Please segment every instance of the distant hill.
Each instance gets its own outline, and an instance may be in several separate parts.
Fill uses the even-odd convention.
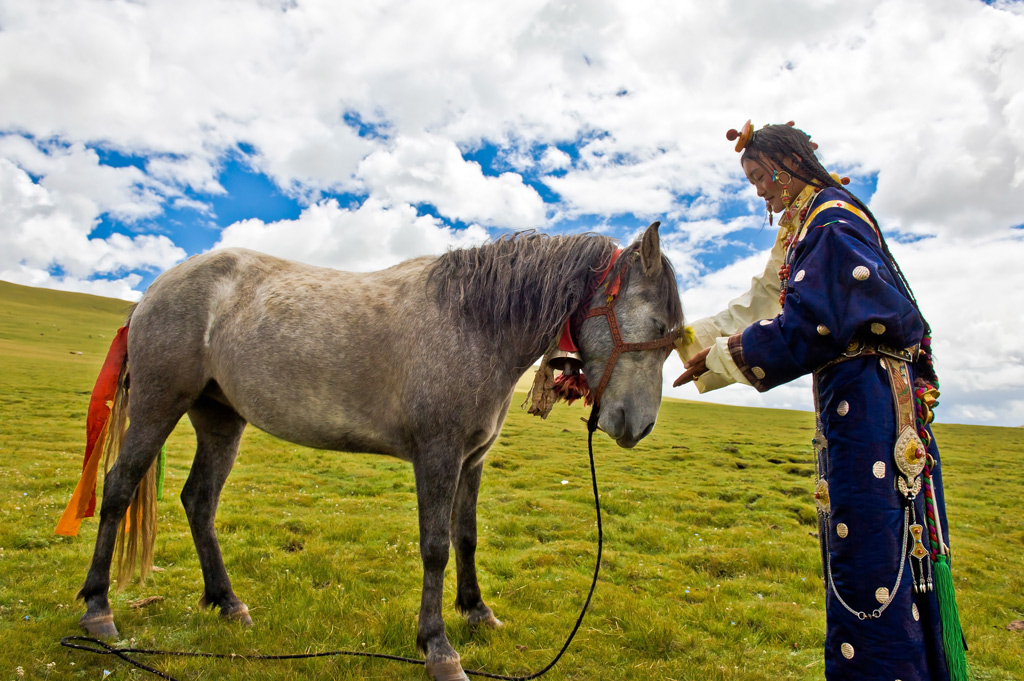
[[[118,313],[129,308],[133,304],[128,301],[87,294],[26,286],[0,280],[0,299],[5,307],[9,304],[17,304],[29,306],[57,307],[78,310],[88,310],[100,312],[111,312]]]
[[[82,354],[102,359],[113,335],[123,322],[132,306],[131,302],[85,294],[30,287],[0,281],[0,355],[23,357]]]

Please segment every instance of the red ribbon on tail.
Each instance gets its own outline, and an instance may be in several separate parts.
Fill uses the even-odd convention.
[[[94,516],[96,502],[96,486],[101,455],[106,437],[111,408],[118,388],[118,380],[127,355],[127,336],[128,328],[126,324],[117,331],[92,392],[87,417],[87,440],[82,474],[74,492],[55,530],[58,535],[72,536],[77,535],[82,518]]]

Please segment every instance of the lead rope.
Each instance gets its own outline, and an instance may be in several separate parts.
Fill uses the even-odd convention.
[[[60,646],[101,655],[114,655],[132,666],[169,681],[179,681],[175,677],[132,658],[131,655],[152,655],[257,661],[305,659],[336,656],[368,657],[424,666],[425,660],[380,653],[342,650],[313,653],[274,655],[252,654],[223,654],[199,652],[155,650],[135,648],[116,648],[96,638],[81,636],[68,636],[61,639]],[[509,676],[480,671],[465,670],[466,675],[509,681],[526,681],[540,677],[553,668],[567,650],[579,629],[592,599],[596,587],[600,569],[603,545],[603,533],[592,441],[597,424],[599,410],[596,404],[587,422],[588,434],[588,451],[598,530],[597,558],[592,581],[586,600],[576,621],[563,646],[548,665],[537,672],[523,676]]]

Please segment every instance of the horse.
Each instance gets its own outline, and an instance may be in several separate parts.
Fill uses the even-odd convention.
[[[482,597],[475,568],[477,499],[485,455],[499,435],[518,380],[566,329],[576,338],[589,385],[602,384],[593,396],[597,427],[623,447],[633,447],[653,429],[661,401],[662,366],[684,320],[673,268],[661,250],[656,222],[624,250],[609,237],[596,234],[553,236],[532,232],[507,235],[477,247],[411,259],[380,272],[352,273],[302,264],[243,249],[223,249],[195,256],[159,275],[128,316],[126,342],[109,429],[118,451],[105,479],[96,543],[87,576],[79,594],[87,608],[79,623],[90,635],[118,636],[107,596],[115,543],[121,550],[119,586],[132,579],[136,551],[141,543],[143,580],[151,567],[155,528],[155,501],[143,498],[144,476],[151,476],[161,447],[184,414],[190,419],[198,439],[195,457],[181,495],[205,582],[200,605],[220,608],[221,617],[252,625],[248,609],[231,588],[213,523],[221,491],[238,453],[241,435],[248,424],[287,441],[319,449],[389,455],[410,462],[414,470],[423,574],[417,640],[428,674],[437,681],[468,679],[446,634],[442,614],[443,579],[452,544],[456,558],[457,608],[471,625],[502,626]],[[131,515],[132,537],[126,574],[122,518],[140,502],[142,512]],[[614,298],[606,293],[611,282],[619,289]]]

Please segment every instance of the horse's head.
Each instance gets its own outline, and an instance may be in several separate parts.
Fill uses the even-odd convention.
[[[606,288],[599,288],[580,330],[578,343],[584,362],[584,372],[594,394],[599,414],[597,426],[615,440],[621,447],[630,448],[653,430],[660,405],[662,389],[662,367],[672,348],[671,340],[682,326],[683,316],[674,272],[668,260],[661,253],[658,229],[659,223],[655,222],[647,228],[640,239],[622,252],[612,272],[608,275]],[[613,291],[618,280],[618,293],[608,302],[608,291]]]

